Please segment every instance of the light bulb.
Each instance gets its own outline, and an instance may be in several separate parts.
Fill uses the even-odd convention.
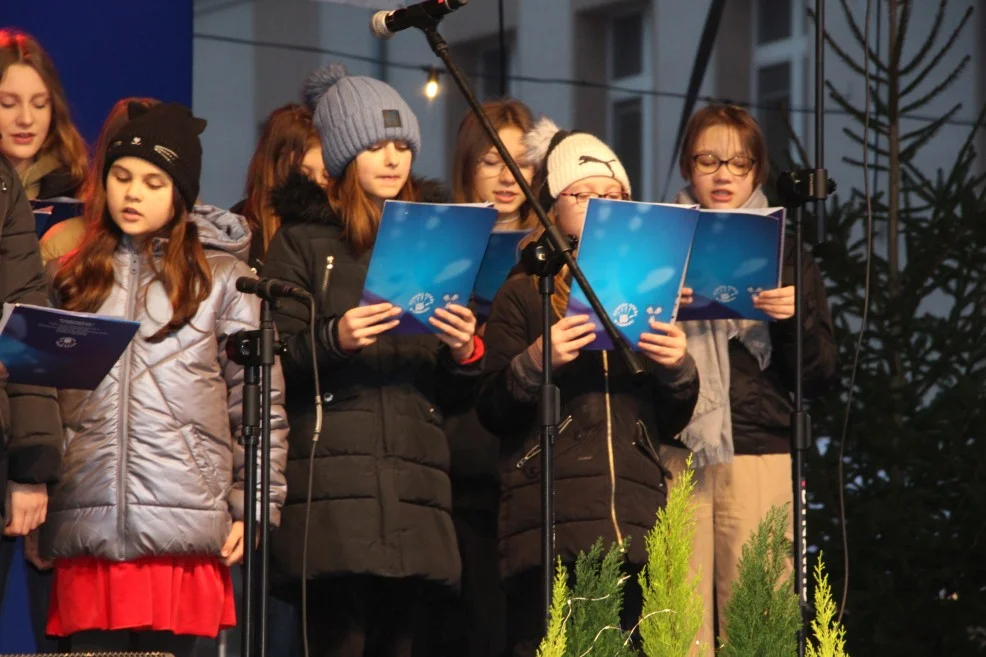
[[[428,74],[428,79],[425,86],[424,92],[426,97],[430,100],[432,100],[436,98],[440,90],[439,79],[439,75],[437,70],[431,69]]]

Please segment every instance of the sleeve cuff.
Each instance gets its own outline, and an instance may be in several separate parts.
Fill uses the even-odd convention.
[[[693,380],[697,374],[697,367],[693,358],[690,354],[686,354],[683,362],[674,368],[660,367],[654,368],[654,375],[657,381],[666,385],[673,386],[680,386]]]
[[[541,380],[541,368],[534,358],[531,354],[529,349],[526,349],[512,359],[510,366],[511,371],[514,378],[524,392],[531,394],[536,393],[540,386]]]
[[[474,348],[472,354],[468,359],[457,362],[461,366],[470,365],[479,362],[485,354],[485,346],[483,340],[476,334],[473,339]]]
[[[51,445],[38,445],[9,451],[8,458],[9,467],[8,478],[12,481],[23,484],[50,484],[56,482],[60,474],[61,458],[61,452],[59,448]]]
[[[339,346],[338,317],[330,317],[323,325],[322,334],[323,340],[331,352],[340,359],[349,359],[353,354],[344,350]]]

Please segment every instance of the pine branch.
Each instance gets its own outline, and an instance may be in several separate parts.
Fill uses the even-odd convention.
[[[789,574],[790,543],[784,534],[788,526],[789,505],[771,508],[749,541],[743,546],[739,566],[739,576],[733,587],[732,596],[724,612],[727,637],[719,653],[720,657],[789,657],[797,653],[797,633],[801,625],[799,603],[793,587],[793,577]]]
[[[621,629],[621,614],[625,577],[622,569],[627,541],[622,546],[615,544],[603,556],[603,542],[600,537],[587,554],[580,552],[576,560],[574,592],[570,601],[571,611],[568,630],[566,654],[570,657],[581,657],[590,653],[615,657],[629,656],[629,635]]]
[[[911,73],[927,55],[935,43],[944,19],[945,11],[948,0],[939,0],[939,4],[930,30],[927,37],[910,62],[901,68],[900,73],[903,76]]]
[[[666,506],[658,511],[656,525],[644,537],[648,560],[639,577],[643,597],[642,618],[639,625],[643,651],[647,657],[688,657],[703,619],[703,602],[698,593],[698,583],[701,573],[694,575],[690,574],[690,558],[696,528],[692,495],[695,487],[691,456],[685,469],[670,488]],[[699,650],[703,655],[709,646],[701,646]]]
[[[923,106],[936,96],[942,93],[956,81],[971,60],[971,56],[966,55],[947,78],[924,95],[904,106],[900,111],[902,115],[906,115],[913,110]],[[903,98],[903,91],[901,95]]]
[[[911,141],[907,146],[900,151],[900,157],[902,162],[909,162],[914,158],[918,150],[924,146],[941,128],[949,116],[954,115],[961,107],[960,103],[951,109],[942,117],[934,123],[928,126],[921,137]]]
[[[914,81],[901,92],[901,96],[908,95],[932,69],[936,68],[944,56],[954,45],[960,33],[972,15],[973,9],[969,7],[957,26],[952,32],[940,50],[934,55],[932,59],[916,77]],[[909,75],[920,62],[923,57],[927,55],[927,50],[923,50],[905,67],[901,69],[901,76]],[[939,20],[933,28],[932,34],[929,38],[928,45],[930,50],[930,39],[937,37],[937,28],[941,25]],[[948,0],[941,0],[940,12]]]
[[[814,573],[815,580],[814,604],[816,616],[809,625],[816,643],[808,642],[806,649],[806,657],[849,657],[845,651],[845,628],[835,620],[837,611],[827,576],[824,571],[823,560],[820,552]]]
[[[846,0],[839,0],[844,14],[853,36],[860,48],[863,48],[866,41],[858,24],[855,19],[854,15]],[[885,62],[881,59],[879,54],[870,47],[869,54],[870,61],[874,63],[880,71],[889,72],[889,68]],[[809,8],[808,11],[809,17],[813,20],[817,20],[813,9]],[[880,78],[871,73],[871,79],[879,80]],[[860,75],[864,74],[861,66],[857,71]],[[883,83],[887,82],[884,78]]]
[[[546,635],[539,647],[537,653],[537,657],[565,657],[566,647],[566,610],[568,603],[567,570],[559,559],[557,565],[552,594],[552,603]]]

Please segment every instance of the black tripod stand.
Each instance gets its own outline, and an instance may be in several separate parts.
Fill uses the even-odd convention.
[[[802,620],[798,641],[798,657],[804,657],[806,649],[806,627],[809,620],[809,605],[807,595],[807,484],[804,471],[805,456],[811,445],[810,418],[805,410],[803,389],[804,371],[803,339],[804,335],[803,246],[803,208],[806,203],[813,202],[818,242],[824,241],[825,229],[824,225],[825,201],[836,188],[835,182],[829,179],[824,164],[824,0],[816,0],[815,31],[815,88],[814,127],[815,165],[813,169],[801,169],[784,173],[778,178],[777,189],[793,218],[795,233],[795,340],[796,344],[794,406],[791,416],[791,441],[793,490],[795,592],[798,596]]]
[[[242,444],[244,448],[245,475],[244,480],[244,549],[241,657],[266,657],[268,649],[268,594],[270,510],[271,394],[271,369],[283,346],[276,340],[271,308],[276,302],[274,296],[257,291],[262,300],[260,330],[238,332],[230,337],[227,348],[229,358],[244,367]],[[257,531],[257,469],[258,447],[260,454],[260,532]],[[259,534],[259,546],[255,550],[253,542]]]

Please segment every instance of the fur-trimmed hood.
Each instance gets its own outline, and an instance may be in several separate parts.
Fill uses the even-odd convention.
[[[325,223],[341,226],[341,220],[329,205],[323,188],[301,172],[293,172],[284,184],[271,192],[271,205],[275,213],[280,217],[283,224],[300,223]],[[426,203],[452,203],[452,197],[447,187],[437,180],[413,176],[413,182],[418,192],[418,201]]]

